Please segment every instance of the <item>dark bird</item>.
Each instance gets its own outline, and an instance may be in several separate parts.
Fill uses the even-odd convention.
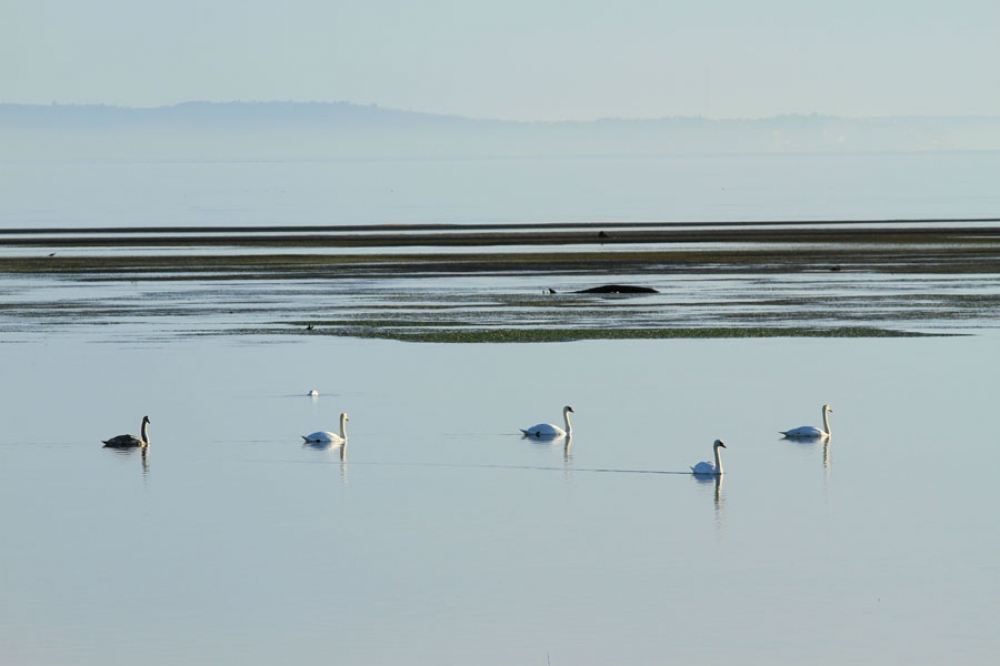
[[[145,447],[149,445],[150,441],[148,436],[147,427],[150,422],[149,416],[144,416],[142,421],[140,438],[130,434],[120,435],[103,441],[104,447],[117,448],[122,448]]]

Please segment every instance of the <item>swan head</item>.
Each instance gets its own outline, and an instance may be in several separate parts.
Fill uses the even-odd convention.
[[[727,448],[723,441],[720,439],[716,439],[713,444],[714,448]]]
[[[574,409],[570,406],[568,405],[563,408],[563,412],[564,414],[569,413],[575,413]]]
[[[142,421],[143,425],[148,424],[152,423],[151,422],[148,416],[144,416]]]
[[[341,414],[341,421],[344,422],[348,421],[350,420],[348,414],[345,412]]]
[[[833,413],[832,407],[828,404],[823,405],[823,412],[826,413]]]

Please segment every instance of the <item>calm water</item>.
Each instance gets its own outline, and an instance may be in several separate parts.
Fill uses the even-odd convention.
[[[202,330],[232,322],[166,312],[135,316],[122,327],[62,326],[42,312],[0,328],[0,661],[4,664],[624,664],[989,664],[1000,651],[1000,535],[994,525],[1000,491],[988,474],[1000,461],[992,431],[1000,357],[1000,330],[981,312],[974,336],[903,339],[790,339],[573,343],[542,345],[423,345],[326,337],[190,336],[192,316]],[[652,160],[615,166],[613,161],[543,162],[183,165],[0,165],[0,226],[478,221],[753,219],[996,216],[998,155],[919,155]],[[0,302],[125,299],[129,287],[2,278]],[[576,408],[572,446],[523,441],[517,428],[558,417],[564,403]],[[348,455],[302,447],[300,434],[336,427],[340,411],[350,412]],[[834,405],[832,444],[783,442],[776,431],[819,422],[824,402]],[[143,413],[152,418],[149,456],[102,450],[100,439],[137,430]],[[723,483],[702,482],[682,472],[709,456],[716,436],[727,442]],[[691,281],[689,298],[716,297],[711,286]],[[201,284],[183,297],[197,307]],[[756,288],[730,283],[734,295]],[[997,290],[988,275],[977,289]],[[920,281],[890,288],[922,289]]]
[[[415,345],[316,338],[237,344],[225,339],[183,340],[160,346],[59,342],[0,345],[4,413],[0,449],[1,654],[4,663],[75,664],[273,662],[398,664],[621,663],[988,663],[1000,647],[994,625],[1000,606],[1000,534],[993,528],[998,492],[987,476],[1000,457],[990,436],[1000,353],[995,334],[980,337],[891,340],[678,341],[547,345]],[[572,447],[522,441],[516,427],[557,418],[563,402],[575,405]],[[302,448],[299,434],[335,427],[340,410],[351,413],[347,464],[333,452]],[[834,405],[832,445],[783,442],[775,431],[818,421],[822,402]],[[100,438],[136,430],[144,413],[152,418],[149,459],[100,449]],[[713,438],[726,439],[722,486],[676,473],[709,456]]]
[[[1000,204],[995,175],[1000,172],[1000,152],[921,154],[693,156],[650,158],[444,160],[388,160],[316,162],[81,162],[0,162],[0,228],[316,224],[592,222],[811,220],[962,217],[997,217]]]

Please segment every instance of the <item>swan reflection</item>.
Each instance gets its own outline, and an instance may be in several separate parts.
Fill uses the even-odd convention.
[[[782,438],[791,442],[795,448],[802,447],[822,442],[823,446],[822,459],[822,464],[827,475],[829,475],[831,464],[831,448],[832,436],[826,435],[822,436],[802,437],[787,437]]]
[[[714,484],[714,507],[716,523],[717,527],[721,530],[724,526],[724,517],[723,513],[724,503],[724,497],[722,493],[724,474],[693,474],[692,476],[699,485],[706,485],[710,483]]]
[[[308,448],[319,451],[332,451],[337,450],[341,461],[346,463],[346,457],[348,445],[346,441],[341,443],[314,441],[307,441],[302,444],[302,448]]]
[[[347,475],[347,456],[348,442],[345,440],[340,443],[329,441],[305,440],[301,448],[308,448],[317,451],[338,451],[341,481],[345,484],[348,482]]]
[[[103,447],[107,450],[111,451],[116,455],[125,458],[133,457],[139,451],[142,474],[144,477],[148,475],[149,469],[148,446],[142,446],[140,447]]]
[[[522,440],[527,440],[535,443],[539,445],[551,445],[560,442],[563,444],[563,456],[565,464],[570,464],[572,460],[572,443],[573,439],[571,431],[568,435],[547,435],[538,436],[526,434],[522,435]]]

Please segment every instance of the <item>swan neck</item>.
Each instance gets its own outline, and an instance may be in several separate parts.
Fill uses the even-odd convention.
[[[347,419],[343,414],[340,420],[340,435],[343,440],[347,439],[346,427],[346,423]]]
[[[144,420],[142,423],[141,428],[140,439],[144,445],[148,445],[149,441],[147,429],[148,429],[148,421]]]
[[[825,435],[830,436],[831,434],[831,430],[829,422],[829,411],[825,409],[823,411],[823,420]]]
[[[570,413],[568,410],[564,412],[565,430],[568,436],[572,434],[572,427],[570,419]]]
[[[721,447],[715,445],[714,450],[715,468],[716,474],[722,475],[723,471],[721,456]]]

